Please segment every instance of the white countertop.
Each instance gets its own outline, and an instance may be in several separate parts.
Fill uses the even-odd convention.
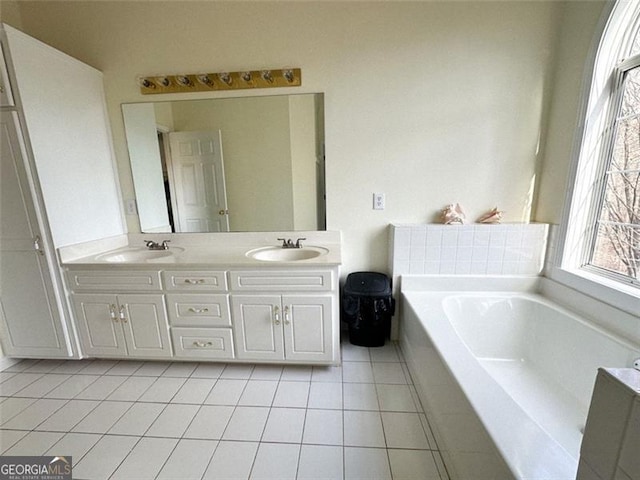
[[[59,249],[61,263],[66,266],[106,266],[118,268],[126,267],[175,266],[193,267],[228,266],[276,268],[282,266],[314,267],[341,265],[341,232],[271,232],[269,233],[226,233],[204,234],[137,234],[123,235],[66,247]],[[254,259],[246,255],[249,250],[265,247],[277,247],[282,244],[276,238],[291,238],[294,242],[299,238],[307,238],[302,242],[305,247],[324,247],[329,253],[308,259],[291,261],[267,261]],[[147,239],[160,243],[164,240],[170,240],[168,251],[170,255],[154,258],[115,262],[106,260],[107,255],[133,249],[145,251],[144,243]]]

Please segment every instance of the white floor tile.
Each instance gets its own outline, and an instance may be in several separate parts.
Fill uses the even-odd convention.
[[[359,411],[348,411],[344,410],[344,442],[345,446],[371,447],[385,447],[385,440],[383,428],[379,412]]]
[[[16,372],[0,372],[0,384],[17,374]]]
[[[16,360],[13,364],[8,367],[3,369],[3,371],[12,372],[22,372],[36,364],[40,360],[32,359],[25,359],[21,360],[13,359]]]
[[[38,426],[37,430],[57,432],[68,432],[95,408],[99,405],[99,401],[83,400],[72,400],[67,403]]]
[[[378,398],[377,395],[375,385],[371,383],[343,383],[344,395],[344,410],[379,410]]]
[[[53,445],[61,439],[64,434],[55,432],[30,432],[16,443],[3,454],[7,456],[38,456],[42,455]]]
[[[234,364],[228,364],[220,376],[220,378],[231,379],[249,379],[253,370],[254,365]]]
[[[374,381],[372,367],[371,363],[361,362],[343,362],[342,368],[343,374],[343,382],[348,383],[373,383]]]
[[[138,401],[145,402],[153,402],[168,403],[183,385],[186,381],[186,378],[163,377],[159,377],[139,399]]]
[[[41,398],[54,389],[69,378],[69,375],[46,374],[34,382],[17,392],[16,395],[23,397]]]
[[[11,397],[8,398],[0,404],[0,422],[7,422],[16,415],[18,414],[37,401],[37,399],[27,398]]]
[[[87,452],[99,441],[102,436],[99,434],[67,433],[45,453],[45,455],[56,456],[71,456],[73,461],[74,466],[78,464]]]
[[[200,407],[196,405],[176,404],[168,404],[165,408],[146,432],[146,436],[180,438],[184,433],[195,416]]]
[[[300,445],[285,444],[267,443],[262,442],[259,446],[250,478],[252,480],[286,480],[288,479],[295,480],[296,476]]]
[[[307,444],[330,445],[343,445],[343,426],[342,411],[334,410],[307,410],[303,436],[303,443]]]
[[[219,405],[236,405],[247,383],[247,380],[225,379],[218,379],[217,381],[204,403],[206,404]]]
[[[197,363],[189,362],[175,362],[170,365],[162,374],[162,376],[171,377],[177,377],[186,378],[190,376],[194,371],[198,365]]]
[[[144,362],[142,366],[133,373],[134,376],[159,376],[170,366],[171,362]]]
[[[73,474],[74,478],[82,479],[101,480],[107,480],[133,448],[139,439],[138,437],[126,436],[106,435],[101,438],[73,469]]]
[[[157,477],[157,480],[200,480],[202,477],[218,444],[218,441],[206,440],[181,439]]]
[[[343,448],[335,446],[302,445],[300,455],[298,470],[297,480],[343,480]]]
[[[171,403],[202,404],[210,393],[216,382],[216,379],[196,378],[189,378],[171,400]]]
[[[208,439],[217,440],[221,438],[225,430],[234,411],[234,407],[228,406],[202,406],[188,428],[184,435],[185,438],[200,439]]]
[[[238,402],[238,405],[247,406],[271,406],[273,401],[278,383],[277,381],[263,380],[249,380]]]
[[[304,409],[288,408],[271,408],[266,426],[262,438],[262,442],[301,443],[306,412]]]
[[[230,440],[259,441],[264,430],[268,415],[270,409],[265,407],[237,407],[234,412],[224,433],[223,439]]]
[[[124,376],[102,376],[77,395],[75,399],[98,400],[104,400],[128,378]]]
[[[416,479],[427,480],[440,480],[440,476],[436,464],[430,451],[410,450],[390,449],[388,453],[393,480],[412,480]]]
[[[62,362],[59,366],[54,369],[51,373],[62,374],[73,374],[77,373],[83,369],[87,367],[91,360],[67,360]]]
[[[343,409],[343,386],[341,383],[317,382],[312,382],[310,385],[308,408],[321,409]]]
[[[32,430],[41,423],[58,410],[63,407],[67,400],[47,399],[40,399],[6,422],[2,424],[3,428],[7,429],[28,430]]]
[[[123,360],[119,362],[105,373],[105,375],[117,375],[128,376],[133,374],[143,365],[142,361]]]
[[[80,393],[101,377],[96,375],[81,375],[73,375],[67,380],[50,392],[45,395],[45,398],[71,399]]]
[[[273,407],[298,407],[303,408],[307,406],[310,383],[308,382],[286,381],[280,381],[278,385],[275,397],[273,403]]]
[[[417,408],[408,386],[404,385],[399,385],[377,384],[376,386],[378,399],[379,400],[380,410],[385,411],[408,412],[417,412]]]
[[[215,363],[201,363],[194,371],[191,376],[191,378],[218,378],[226,366],[225,364]]]
[[[391,343],[386,343],[383,347],[373,347],[369,348],[370,357],[372,362],[395,362],[399,363],[401,360],[396,350],[395,344]]]
[[[279,381],[282,374],[283,367],[278,365],[256,365],[251,375],[250,380],[272,380]]]
[[[365,347],[353,345],[348,342],[342,342],[342,361],[359,361],[370,362],[369,348]]]
[[[30,367],[23,371],[26,373],[48,373],[55,369],[63,363],[63,360],[41,360],[36,363]]]
[[[218,446],[206,471],[203,480],[248,480],[258,448],[258,442],[247,442],[221,441]]]
[[[282,374],[280,378],[281,381],[311,381],[312,367],[308,366],[288,365],[283,368]]]
[[[440,475],[441,480],[449,480],[449,476],[445,466],[441,455],[439,451],[432,451],[432,454]]]
[[[142,436],[154,422],[166,406],[165,404],[151,403],[134,403],[130,409],[110,428],[108,434],[129,435]]]
[[[349,447],[345,447],[344,452],[345,476],[345,480],[392,480],[386,449]]]
[[[342,382],[342,367],[324,366],[314,366],[313,368],[311,382]]]
[[[18,441],[29,433],[29,431],[11,430],[0,430],[0,454],[9,449],[18,442]]]
[[[110,480],[129,480],[134,478],[137,480],[153,480],[157,475],[175,447],[178,441],[177,439],[155,438],[142,438],[137,444],[110,478]]]
[[[424,413],[419,413],[419,415],[423,429],[427,437],[427,440],[432,450],[438,450],[437,443],[434,436],[426,416]]]
[[[137,401],[151,386],[155,382],[156,378],[154,377],[144,377],[132,376],[127,378],[124,382],[109,395],[108,400],[133,401]]]
[[[10,396],[15,395],[19,391],[26,387],[37,380],[43,376],[43,374],[37,373],[18,373],[1,384],[0,385],[0,395],[5,396]]]
[[[386,439],[387,447],[392,448],[423,449],[429,449],[429,445],[418,414],[414,413],[381,412]]]
[[[71,430],[75,432],[88,433],[106,433],[133,404],[130,402],[117,402],[105,401],[101,403],[78,424]]]
[[[78,373],[85,374],[89,374],[102,375],[115,366],[118,361],[116,360],[95,360],[90,363],[83,369]]]
[[[372,364],[375,383],[392,384],[406,384],[408,383],[403,370],[401,363],[385,363],[377,362]]]

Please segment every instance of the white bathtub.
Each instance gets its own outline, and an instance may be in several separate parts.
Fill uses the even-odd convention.
[[[427,281],[402,277],[402,325],[401,344],[451,476],[456,479],[517,478],[536,480],[570,480],[575,478],[584,424],[598,367],[628,367],[640,354],[640,346],[625,340],[582,318],[537,293],[548,280],[535,278],[432,278]]]

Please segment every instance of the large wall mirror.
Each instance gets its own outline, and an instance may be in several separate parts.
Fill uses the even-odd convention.
[[[127,140],[141,229],[143,233],[166,232],[193,232],[325,230],[324,104],[322,94],[291,95],[137,103],[122,105]]]

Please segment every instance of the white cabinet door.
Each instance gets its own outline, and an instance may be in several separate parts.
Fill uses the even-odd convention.
[[[162,295],[147,295],[134,294],[130,295],[118,295],[119,310],[118,315],[125,334],[128,355],[132,357],[171,357],[172,353],[166,312]]]
[[[281,297],[277,295],[231,295],[232,313],[236,350],[236,358],[241,359],[270,360],[284,360],[282,325]]]
[[[64,357],[69,355],[59,310],[55,300],[51,274],[44,253],[34,205],[25,167],[24,155],[15,113],[1,111],[0,122],[0,326],[3,352],[9,356]]]
[[[282,297],[283,313],[285,356],[287,360],[312,361],[331,361],[333,357],[332,336],[332,322],[333,300],[332,295],[287,295]]]
[[[79,335],[84,353],[91,356],[126,356],[127,350],[123,331],[120,325],[120,320],[117,315],[117,296],[108,294],[74,294],[72,298]]]
[[[4,53],[1,44],[0,47],[0,106],[14,106],[15,104],[13,98],[12,92],[7,69],[6,62],[4,57]]]

